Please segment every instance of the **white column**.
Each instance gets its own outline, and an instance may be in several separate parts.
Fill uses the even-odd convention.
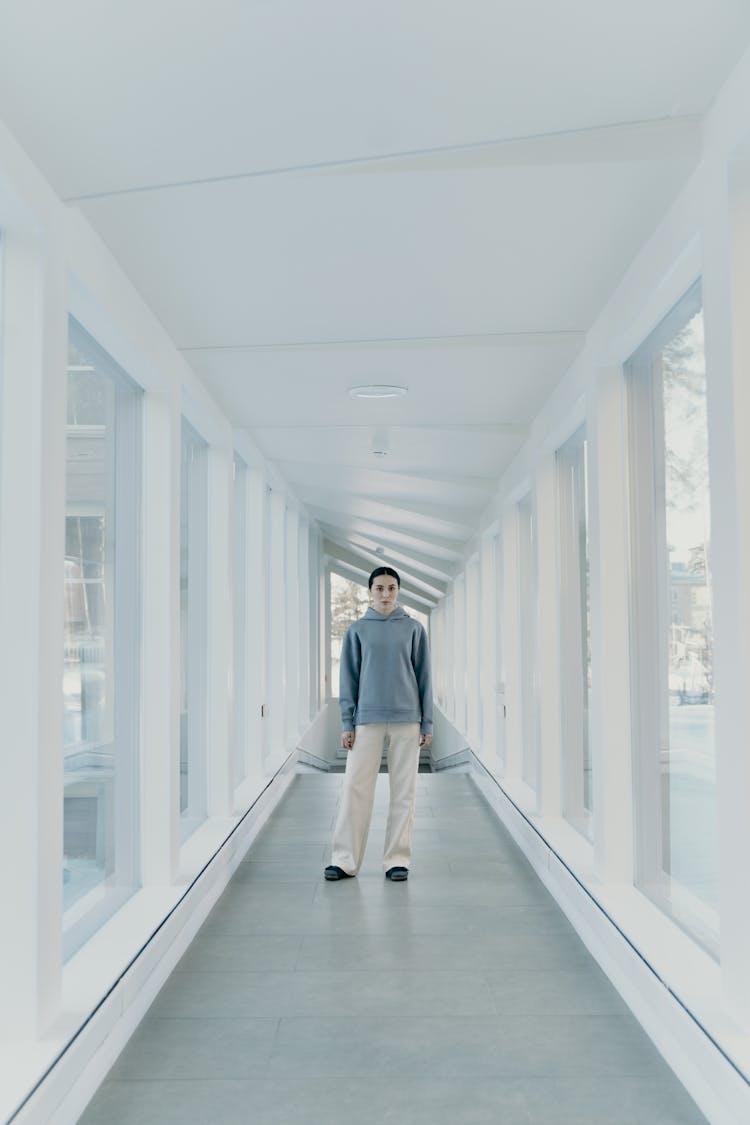
[[[721,959],[724,1000],[729,1011],[747,1033],[750,1029],[750,959],[747,952],[750,929],[750,887],[746,873],[750,851],[750,711],[747,706],[750,672],[750,388],[750,154],[730,165],[728,188],[724,176],[717,173],[706,194],[704,225],[704,288],[711,500],[711,560],[713,583],[715,703],[717,762],[717,809],[719,826]]]
[[[517,505],[508,509],[503,522],[502,547],[504,560],[503,571],[503,588],[505,659],[506,676],[505,695],[507,712],[506,719],[505,776],[514,779],[520,778],[522,770],[523,698],[521,675],[521,634],[519,560],[518,538],[519,534]]]
[[[455,599],[452,591],[444,598],[444,637],[443,660],[443,673],[445,689],[445,709],[447,717],[456,725],[455,689],[454,673],[455,653],[455,612],[454,607]]]
[[[453,585],[454,625],[453,675],[454,683],[455,713],[454,724],[463,734],[467,733],[466,657],[467,651],[466,575],[462,572],[455,580]]]
[[[267,486],[262,472],[256,468],[247,468],[247,525],[246,658],[246,775],[257,779],[263,772],[264,720],[263,716],[266,699],[266,604],[268,593],[266,586],[266,553],[268,549],[266,514]]]
[[[300,596],[298,662],[300,672],[299,697],[297,717],[298,728],[302,730],[307,726],[311,718],[310,691],[313,657],[313,649],[311,644],[310,585],[310,525],[306,519],[300,523],[299,535],[298,567]]]
[[[536,486],[538,602],[536,655],[539,679],[538,705],[540,710],[540,732],[538,794],[538,808],[540,815],[556,817],[562,815],[562,779],[561,746],[559,585],[558,576],[558,533],[555,456],[553,451],[544,451],[538,463]]]
[[[299,513],[294,509],[288,507],[286,515],[286,537],[285,546],[286,568],[285,602],[284,606],[286,682],[285,707],[285,751],[292,750],[297,741],[299,732],[300,650],[302,635],[300,605],[299,541]]]
[[[207,451],[207,606],[207,689],[208,693],[207,736],[207,811],[209,816],[228,816],[232,808],[232,777],[229,708],[231,581],[230,505],[233,475],[233,456],[231,448],[210,445]]]
[[[321,602],[321,613],[320,618],[322,634],[323,672],[323,695],[324,701],[330,701],[332,697],[331,676],[331,630],[330,626],[331,620],[331,576],[327,565],[325,565],[322,577],[322,588],[323,596]]]
[[[322,643],[321,612],[321,589],[322,585],[320,537],[316,527],[311,527],[309,537],[309,630],[310,674],[309,695],[310,717],[317,715],[321,705],[321,649]]]
[[[497,620],[499,611],[497,593],[497,576],[495,572],[494,545],[494,532],[483,535],[480,552],[480,672],[479,676],[482,723],[482,753],[484,760],[494,766],[498,765],[496,690],[498,681],[496,652]]]
[[[286,686],[285,600],[286,596],[285,575],[286,499],[284,492],[275,487],[270,494],[269,513],[269,600],[267,651],[267,689],[266,758],[276,759],[285,752],[286,746],[286,721],[285,710]]]
[[[0,541],[0,700],[3,718],[3,784],[0,788],[0,877],[4,902],[0,967],[0,1037],[31,1038],[40,1034],[59,1012],[62,960],[63,776],[62,713],[63,629],[63,579],[66,440],[67,273],[61,248],[49,240],[43,252],[33,236],[11,228],[3,243],[4,281],[0,368],[2,375],[2,430],[0,445],[0,510],[3,520]]]
[[[140,752],[142,877],[144,886],[168,885],[177,876],[180,839],[180,799],[179,795],[180,733],[180,508],[181,425],[179,389],[170,394],[148,392],[144,397],[144,454],[142,500],[143,526],[142,579],[143,602],[142,653],[142,720]]]
[[[591,715],[593,792],[593,833],[595,870],[603,882],[633,882],[633,803],[629,669],[629,608],[628,469],[625,388],[623,371],[617,366],[596,372],[587,426],[590,454],[590,571],[592,678]]]

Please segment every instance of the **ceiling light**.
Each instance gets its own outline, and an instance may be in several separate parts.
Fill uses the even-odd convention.
[[[349,393],[351,397],[366,399],[377,399],[402,397],[407,394],[408,388],[404,386],[390,385],[364,385],[355,387],[349,389]]]
[[[90,373],[96,370],[94,366],[86,364],[69,364],[67,368],[69,373]]]

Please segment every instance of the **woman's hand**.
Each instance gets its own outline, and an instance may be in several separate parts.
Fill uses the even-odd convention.
[[[343,731],[341,737],[341,746],[343,749],[350,750],[353,748],[355,735],[353,731]]]
[[[420,735],[419,744],[420,748],[428,748],[431,744],[433,738],[432,734],[427,734],[423,733]]]

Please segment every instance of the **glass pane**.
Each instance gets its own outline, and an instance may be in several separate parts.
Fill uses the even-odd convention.
[[[634,728],[638,734],[637,775],[638,882],[641,888],[709,950],[718,953],[718,864],[716,812],[709,478],[706,379],[700,286],[695,286],[631,361],[631,439],[633,443],[634,609]]]
[[[708,446],[703,328],[703,315],[699,311],[661,352],[665,463],[666,567],[667,603],[670,607],[668,627],[668,742],[662,793],[662,842],[664,870],[671,876],[673,898],[682,887],[712,910],[718,910],[718,868],[715,793],[715,764]]]
[[[76,323],[71,320],[67,400],[66,505],[64,579],[63,741],[64,745],[64,847],[63,894],[68,954],[131,893],[137,883],[136,866],[137,679],[133,671],[137,656],[137,578],[138,506],[137,417],[134,405],[139,393]]]
[[[580,831],[590,837],[592,833],[592,781],[589,709],[591,679],[588,514],[587,446],[584,429],[575,434],[557,451],[560,545],[560,605],[563,768],[563,815]]]
[[[339,683],[340,656],[344,637],[349,625],[363,616],[369,606],[369,593],[367,587],[344,578],[332,572],[330,576],[331,596],[330,645],[331,659],[331,693],[334,698],[338,698]]]

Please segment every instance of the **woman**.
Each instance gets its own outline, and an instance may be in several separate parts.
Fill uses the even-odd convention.
[[[432,698],[429,654],[426,631],[397,604],[401,578],[393,568],[382,566],[373,570],[368,582],[372,604],[364,616],[349,627],[342,647],[340,671],[341,746],[348,751],[343,794],[334,835],[331,865],[324,870],[327,881],[357,876],[364,856],[383,748],[387,750],[390,796],[383,862],[386,878],[396,881],[407,880],[411,854],[411,841],[420,747],[428,747],[432,740]]]

